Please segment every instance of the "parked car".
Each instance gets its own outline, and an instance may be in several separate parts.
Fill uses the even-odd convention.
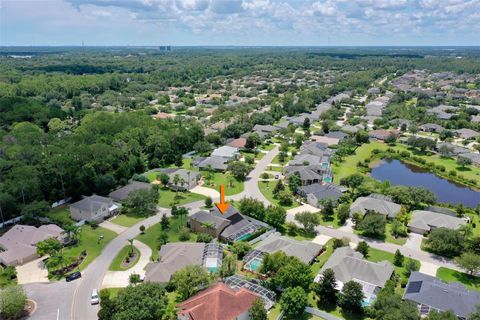
[[[69,282],[75,280],[79,278],[81,278],[81,272],[79,271],[75,271],[77,272],[74,272],[66,276],[66,281]]]
[[[275,175],[275,179],[279,179],[279,175],[277,175],[279,174]]]
[[[91,298],[90,300],[92,305],[99,304],[99,298],[98,291],[97,289],[93,289],[92,291]]]

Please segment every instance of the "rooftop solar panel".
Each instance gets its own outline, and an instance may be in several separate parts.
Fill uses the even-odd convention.
[[[422,284],[422,281],[413,281],[408,284],[406,291],[406,293],[416,293],[420,292]]]

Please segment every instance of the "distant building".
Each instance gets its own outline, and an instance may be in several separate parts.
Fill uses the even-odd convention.
[[[441,227],[450,229],[455,230],[466,224],[465,220],[457,217],[431,211],[420,210],[416,210],[412,212],[412,216],[411,221],[407,224],[411,232],[422,234],[426,234],[435,228],[441,228]]]
[[[130,193],[137,190],[150,190],[154,187],[149,183],[141,182],[137,181],[133,181],[127,185],[117,189],[109,194],[109,198],[117,202],[121,202],[127,199]]]
[[[390,198],[382,195],[371,194],[370,196],[366,197],[360,197],[355,200],[350,207],[350,215],[357,213],[363,216],[370,212],[374,212],[386,216],[384,217],[393,218],[401,211],[401,206],[393,202],[392,202]]]

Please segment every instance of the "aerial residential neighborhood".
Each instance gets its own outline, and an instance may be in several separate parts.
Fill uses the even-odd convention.
[[[480,320],[480,49],[478,45],[479,1],[267,1],[245,0],[146,1],[2,0],[0,11],[0,319],[75,320]]]

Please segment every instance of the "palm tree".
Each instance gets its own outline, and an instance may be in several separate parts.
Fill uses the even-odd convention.
[[[175,186],[176,192],[177,195],[178,193],[178,185],[180,180],[180,176],[177,174],[175,174],[173,178],[173,182]]]
[[[61,233],[67,235],[68,242],[72,241],[77,239],[80,232],[80,228],[77,226],[73,224],[69,224],[64,227],[64,231]]]
[[[134,246],[133,245],[134,240],[133,238],[131,239],[127,239],[128,243],[129,241],[130,247],[130,252],[129,254],[130,256],[133,255],[134,250]]]

